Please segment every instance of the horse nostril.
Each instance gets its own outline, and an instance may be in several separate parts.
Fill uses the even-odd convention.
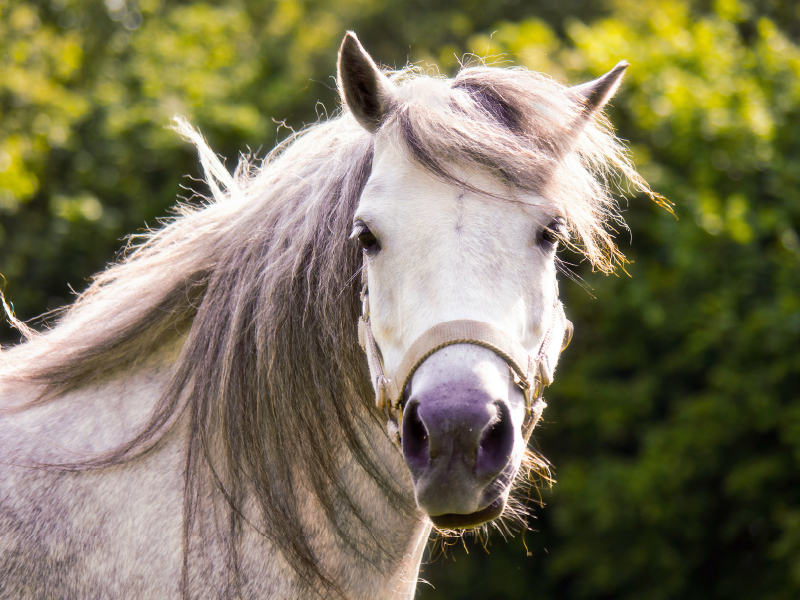
[[[421,470],[427,468],[429,461],[429,437],[428,432],[419,414],[419,401],[412,400],[406,404],[403,417],[402,434],[402,447],[405,460],[413,475],[415,470]]]
[[[497,417],[483,429],[479,442],[478,455],[476,465],[476,473],[496,475],[506,467],[511,457],[514,446],[514,428],[508,407],[502,402],[496,402]]]

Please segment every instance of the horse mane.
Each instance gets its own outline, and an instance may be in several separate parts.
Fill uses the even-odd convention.
[[[293,485],[300,476],[346,548],[358,545],[348,538],[355,525],[366,522],[332,465],[340,464],[343,452],[378,485],[394,508],[413,512],[414,504],[390,478],[365,440],[384,425],[374,403],[366,362],[357,342],[359,252],[349,238],[353,215],[372,166],[373,138],[346,112],[292,135],[259,164],[243,156],[232,176],[196,131],[179,119],[175,129],[197,147],[211,195],[200,205],[182,204],[164,227],[133,238],[121,259],[107,268],[61,315],[56,326],[0,354],[0,377],[35,384],[42,392],[36,402],[45,402],[129,368],[169,342],[185,338],[170,381],[143,431],[113,452],[67,468],[99,468],[122,463],[159,440],[182,413],[190,419],[184,517],[184,554],[203,481],[216,483],[229,502],[234,532],[242,524],[242,504],[248,495],[262,511],[257,528],[275,544],[295,571],[316,589],[338,589],[329,575],[321,571],[298,523],[302,501]],[[632,166],[604,116],[587,116],[583,105],[570,89],[544,76],[521,69],[480,67],[463,69],[453,80],[425,77],[412,68],[393,74],[401,100],[378,133],[398,140],[410,157],[435,175],[460,185],[448,165],[470,165],[493,173],[510,186],[538,193],[562,209],[572,233],[571,241],[600,271],[610,271],[622,258],[608,231],[608,223],[623,224],[610,188],[615,177],[654,197]],[[353,551],[368,555],[376,568],[385,568],[401,559],[376,541],[373,548]],[[188,594],[187,568],[184,563],[183,594]]]

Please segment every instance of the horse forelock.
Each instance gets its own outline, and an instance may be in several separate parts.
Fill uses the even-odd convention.
[[[66,310],[57,326],[16,349],[0,354],[0,377],[23,380],[42,387],[41,402],[119,372],[170,341],[185,338],[172,378],[142,433],[115,452],[73,467],[101,467],[121,462],[158,439],[180,413],[191,419],[184,518],[191,522],[205,483],[216,483],[230,503],[234,520],[242,518],[240,502],[253,497],[262,514],[258,525],[311,587],[338,587],[320,567],[299,522],[306,488],[347,549],[385,571],[402,559],[372,535],[370,521],[346,487],[340,468],[345,460],[357,465],[398,511],[413,513],[414,503],[391,478],[386,466],[376,459],[368,437],[382,428],[365,361],[357,342],[359,253],[349,239],[354,211],[371,169],[374,141],[348,113],[301,131],[268,155],[260,166],[244,158],[232,177],[198,134],[182,121],[176,128],[197,146],[212,196],[200,207],[184,205],[164,228],[149,233],[117,264],[111,266]],[[607,220],[620,220],[608,186],[608,174],[617,172],[648,193],[603,118],[582,123],[581,109],[566,87],[532,72],[483,67],[462,70],[453,80],[431,80],[406,71],[401,74],[400,101],[378,134],[397,137],[416,161],[439,177],[452,179],[447,165],[467,163],[490,171],[511,185],[535,191],[558,205],[568,218],[578,245],[598,268],[609,271],[618,253],[606,229]]]

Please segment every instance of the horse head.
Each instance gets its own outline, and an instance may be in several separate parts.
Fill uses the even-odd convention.
[[[575,144],[583,129],[616,90],[627,65],[623,63],[598,80],[561,92],[558,98],[530,97],[531,115],[525,114],[506,98],[502,83],[474,85],[467,70],[456,80],[420,78],[399,86],[380,71],[352,33],[348,33],[339,52],[339,87],[344,104],[375,140],[372,170],[353,218],[353,237],[363,251],[361,341],[366,351],[377,401],[386,416],[389,433],[401,451],[413,483],[417,505],[439,529],[472,528],[502,515],[532,432],[544,406],[541,390],[552,381],[555,365],[573,330],[558,299],[556,248],[580,225],[575,206],[564,200],[562,165],[575,159]]]

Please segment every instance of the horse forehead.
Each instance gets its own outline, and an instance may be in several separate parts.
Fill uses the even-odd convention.
[[[465,185],[444,181],[408,157],[407,152],[393,144],[377,142],[372,173],[362,196],[359,213],[390,221],[383,226],[397,225],[408,231],[431,229],[443,234],[442,227],[466,235],[482,233],[502,226],[509,234],[511,229],[528,229],[530,220],[543,210],[537,198],[527,198],[522,201],[528,205],[527,211],[521,208],[521,203],[503,201],[516,198],[515,193],[495,178],[474,168],[465,168],[449,164],[448,169],[454,177]],[[481,190],[489,195],[478,194],[475,189]]]
[[[512,305],[535,284],[538,254],[532,244],[535,224],[541,220],[535,205],[523,208],[520,203],[509,201],[511,191],[485,174],[461,170],[453,173],[459,180],[500,197],[491,197],[442,180],[401,155],[387,151],[378,155],[372,178],[365,189],[358,215],[364,218],[380,238],[383,249],[371,268],[374,281],[381,288],[380,281],[402,291],[390,294],[397,300],[417,308],[421,302],[431,309],[455,303],[462,307],[481,306],[488,309],[498,303],[510,314],[519,312]],[[476,312],[472,317],[487,316]]]

